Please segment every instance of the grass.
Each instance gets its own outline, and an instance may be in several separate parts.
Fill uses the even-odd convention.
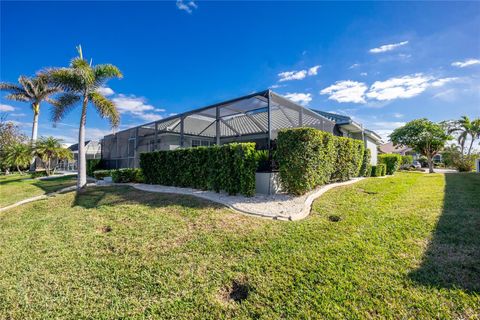
[[[0,176],[0,208],[28,198],[56,191],[69,186],[75,185],[76,181],[76,176],[67,176],[45,180],[33,179],[28,175],[11,174],[6,176],[4,175]]]
[[[445,318],[476,319],[480,313],[480,196],[480,174],[438,174],[400,173],[393,177],[384,179],[373,178],[330,191],[314,203],[311,216],[300,222],[279,222],[240,215],[206,201],[191,197],[141,192],[128,187],[92,188],[77,198],[73,193],[59,195],[47,201],[38,201],[0,214],[0,318],[160,318],[181,319],[260,318],[265,319],[290,318]]]

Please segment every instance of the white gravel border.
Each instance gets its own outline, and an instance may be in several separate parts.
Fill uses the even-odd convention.
[[[350,185],[366,178],[354,178],[354,179],[344,182],[330,184],[319,187],[312,191],[302,196],[294,196],[285,194],[269,195],[256,194],[254,197],[234,196],[230,196],[224,192],[218,193],[211,191],[205,191],[189,188],[184,188],[156,185],[134,183],[124,184],[114,184],[117,185],[130,185],[136,189],[149,192],[168,193],[190,195],[222,204],[240,213],[278,220],[293,221],[304,219],[310,214],[312,204],[314,200],[329,190],[341,186]],[[109,184],[100,184],[104,186]]]

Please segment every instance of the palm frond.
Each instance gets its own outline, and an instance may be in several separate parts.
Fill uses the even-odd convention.
[[[75,69],[69,68],[58,68],[54,69],[49,69],[44,72],[47,74],[49,83],[55,87],[60,88],[64,91],[69,92],[82,92],[84,88],[84,84],[82,75],[78,73]]]
[[[123,76],[120,70],[115,66],[111,64],[100,64],[102,65],[97,65],[93,68],[95,76],[96,84],[99,85],[103,84],[106,80],[113,78],[122,78]]]
[[[93,92],[89,94],[89,98],[92,102],[96,108],[102,118],[108,118],[113,128],[114,127],[118,127],[120,120],[120,116],[118,111],[114,103],[99,93],[97,92]]]
[[[13,93],[20,93],[24,92],[24,89],[22,87],[12,83],[4,82],[0,82],[0,90],[1,90]]]
[[[5,98],[9,100],[16,101],[24,102],[28,102],[32,100],[31,96],[30,98],[26,93],[14,93],[7,95]]]
[[[33,99],[36,95],[36,93],[34,89],[34,85],[32,83],[31,79],[25,76],[20,76],[18,80],[18,81],[22,86],[27,94]]]
[[[74,108],[76,103],[80,102],[80,96],[73,93],[65,93],[61,95],[57,99],[50,102],[53,106],[51,110],[51,117],[53,122],[57,122],[61,120],[64,116]]]

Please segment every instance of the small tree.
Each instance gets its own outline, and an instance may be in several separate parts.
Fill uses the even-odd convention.
[[[49,175],[52,173],[51,168],[52,160],[71,159],[73,158],[71,153],[69,149],[61,146],[62,139],[57,139],[53,137],[41,137],[38,141],[36,145],[35,152],[37,156],[41,159],[45,167],[47,175]]]
[[[6,115],[1,114],[0,117],[0,170],[4,170],[8,175],[8,171],[11,165],[6,160],[6,155],[7,149],[15,144],[25,142],[27,138],[21,131],[19,127],[15,123],[6,120]]]
[[[5,158],[7,164],[12,167],[16,167],[17,171],[21,174],[24,174],[21,170],[22,167],[27,167],[30,163],[32,155],[32,149],[30,145],[18,142],[6,147]]]
[[[442,126],[427,119],[423,118],[424,119],[418,119],[408,122],[405,126],[395,129],[390,136],[390,139],[396,147],[397,145],[408,146],[426,157],[428,164],[430,173],[434,173],[433,166],[433,157],[444,148],[446,142],[452,138],[444,131]]]

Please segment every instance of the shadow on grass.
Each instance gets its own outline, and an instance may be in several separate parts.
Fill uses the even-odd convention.
[[[204,209],[207,208],[213,209],[226,208],[219,204],[205,200],[192,196],[141,191],[128,186],[116,186],[114,187],[93,187],[87,188],[84,192],[76,194],[73,206],[80,206],[86,208],[95,208],[99,206],[111,206],[129,204],[139,204],[148,206],[152,208],[174,206],[180,206],[190,208]]]
[[[57,191],[66,187],[72,186],[76,184],[76,176],[63,176],[65,177],[60,177],[56,178],[41,180],[36,180],[31,184],[41,189],[46,193],[49,193]]]
[[[420,268],[411,273],[410,277],[415,281],[423,285],[441,288],[457,288],[476,293],[480,292],[480,174],[470,173],[449,173],[444,175],[446,180],[443,211],[425,255]]]

